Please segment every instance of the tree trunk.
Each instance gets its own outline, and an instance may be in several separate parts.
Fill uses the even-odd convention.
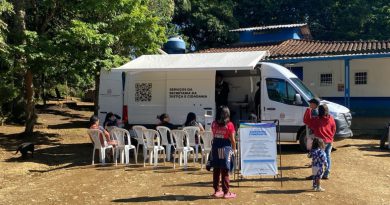
[[[25,112],[26,120],[25,129],[25,133],[28,134],[32,133],[36,121],[35,106],[34,101],[33,78],[33,74],[31,70],[27,66],[27,60],[25,56],[25,53],[21,52],[16,55],[16,66],[25,71],[24,77],[25,93]],[[26,6],[26,0],[13,0],[14,11],[15,13],[14,18],[14,22],[13,31],[15,34],[14,44],[18,46],[21,45],[25,45],[26,43],[25,30],[26,32],[26,14],[25,10]]]
[[[25,84],[25,101],[26,99],[25,106],[26,118],[25,131],[23,131],[27,134],[31,134],[33,131],[37,116],[36,117],[35,110],[35,105],[33,97],[34,96],[33,85],[33,75],[31,71],[32,70],[27,70],[25,76],[24,80]]]
[[[94,114],[97,115],[98,115],[99,107],[99,94],[100,78],[100,73],[98,72],[95,76],[95,86],[94,103]]]

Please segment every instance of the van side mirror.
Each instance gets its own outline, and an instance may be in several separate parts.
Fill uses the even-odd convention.
[[[302,105],[303,104],[302,100],[301,95],[297,93],[296,95],[295,93],[295,99],[294,104],[297,105]]]

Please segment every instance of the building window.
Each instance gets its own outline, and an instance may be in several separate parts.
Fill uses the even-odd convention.
[[[320,74],[320,86],[328,86],[332,85],[332,73],[322,73],[324,74]]]
[[[355,85],[362,85],[367,84],[367,72],[356,72],[355,75]]]

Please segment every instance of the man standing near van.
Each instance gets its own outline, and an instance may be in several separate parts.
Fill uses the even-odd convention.
[[[222,74],[218,73],[217,72],[216,76],[215,97],[216,105],[217,110],[220,106],[227,106],[228,102],[228,99],[229,87],[228,83],[224,82]]]
[[[258,88],[255,94],[254,100],[255,104],[255,112],[257,115],[258,119],[260,119],[260,114],[259,110],[260,110],[259,108],[261,100],[260,97],[261,97],[260,94],[261,90],[260,92],[261,86],[261,81],[258,81],[256,85],[257,85]]]
[[[314,99],[309,100],[309,107],[311,110],[311,114],[313,117],[317,117],[318,115],[318,107],[320,104],[320,99],[316,98],[312,98]],[[309,152],[310,152],[311,148],[312,148],[312,144],[314,136],[313,131],[309,128],[307,128],[308,133],[306,141],[306,147]],[[309,124],[304,123],[307,125]]]

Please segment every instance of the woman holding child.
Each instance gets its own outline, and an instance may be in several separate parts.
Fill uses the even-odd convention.
[[[327,165],[326,169],[321,179],[328,179],[329,177],[331,165],[331,157],[332,143],[334,139],[334,136],[336,132],[336,126],[334,118],[330,114],[329,116],[329,111],[327,105],[323,104],[318,106],[318,116],[313,116],[312,112],[312,108],[308,107],[304,115],[304,122],[313,132],[314,136],[321,139],[325,144],[325,150]]]

